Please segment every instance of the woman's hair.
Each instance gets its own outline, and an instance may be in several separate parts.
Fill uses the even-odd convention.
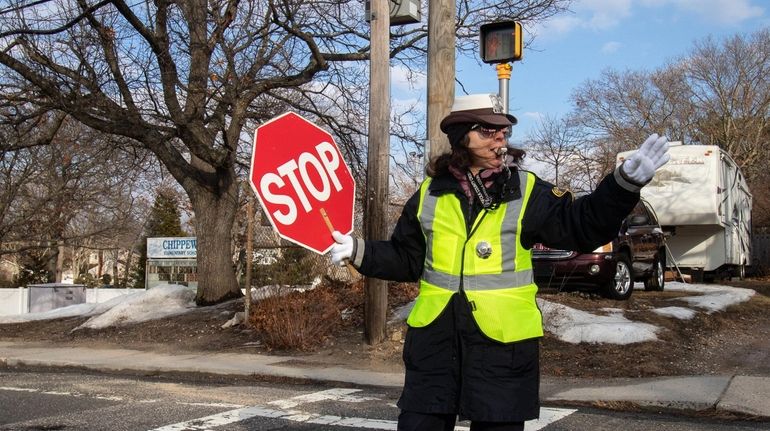
[[[470,139],[467,134],[459,141],[459,145],[452,146],[452,152],[442,154],[431,160],[426,169],[427,175],[431,177],[438,177],[449,173],[449,167],[451,166],[464,173],[471,165],[472,157],[468,146]],[[526,154],[523,150],[507,145],[507,152],[506,154],[513,157],[513,163],[517,165],[522,161]]]

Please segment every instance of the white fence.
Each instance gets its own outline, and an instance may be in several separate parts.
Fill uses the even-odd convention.
[[[7,315],[26,314],[29,307],[29,300],[28,289],[23,286],[18,288],[0,288],[0,315]],[[145,289],[110,289],[90,288],[86,290],[86,303],[98,303],[107,301],[118,296],[130,294],[136,292],[143,292]]]

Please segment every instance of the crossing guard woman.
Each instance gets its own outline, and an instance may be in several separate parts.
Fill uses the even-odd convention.
[[[334,232],[335,245],[329,254],[336,265],[348,260],[365,276],[397,281],[419,281],[420,291],[409,317],[403,356],[406,373],[403,391],[399,401],[399,430],[453,430],[457,416],[471,421],[471,430],[523,430],[524,421],[539,417],[539,339],[543,335],[541,314],[535,300],[537,288],[533,281],[531,247],[537,242],[553,248],[590,251],[614,238],[626,216],[639,200],[639,190],[669,158],[667,138],[652,134],[626,162],[602,180],[593,193],[576,199],[518,166],[525,153],[506,144],[516,117],[505,113],[497,95],[481,94],[455,98],[451,113],[441,121],[441,129],[448,137],[452,151],[433,160],[427,169],[428,177],[406,204],[389,241],[364,240]]]

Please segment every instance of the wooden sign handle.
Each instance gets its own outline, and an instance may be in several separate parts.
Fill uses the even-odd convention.
[[[320,208],[320,213],[326,224],[329,231],[331,235],[335,230],[329,218],[327,213],[324,208]],[[355,278],[355,274],[352,266],[346,258],[345,263],[351,278]]]
[[[320,213],[323,218],[330,233],[334,233],[334,229],[332,224],[324,208],[320,208]]]

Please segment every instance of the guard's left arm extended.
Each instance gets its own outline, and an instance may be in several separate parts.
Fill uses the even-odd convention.
[[[577,198],[569,192],[563,193],[547,182],[537,179],[522,221],[521,241],[524,247],[529,248],[536,243],[542,243],[548,247],[562,249],[589,252],[613,239],[617,234],[623,221],[639,200],[639,186],[625,181],[618,169],[604,178],[593,193]]]

